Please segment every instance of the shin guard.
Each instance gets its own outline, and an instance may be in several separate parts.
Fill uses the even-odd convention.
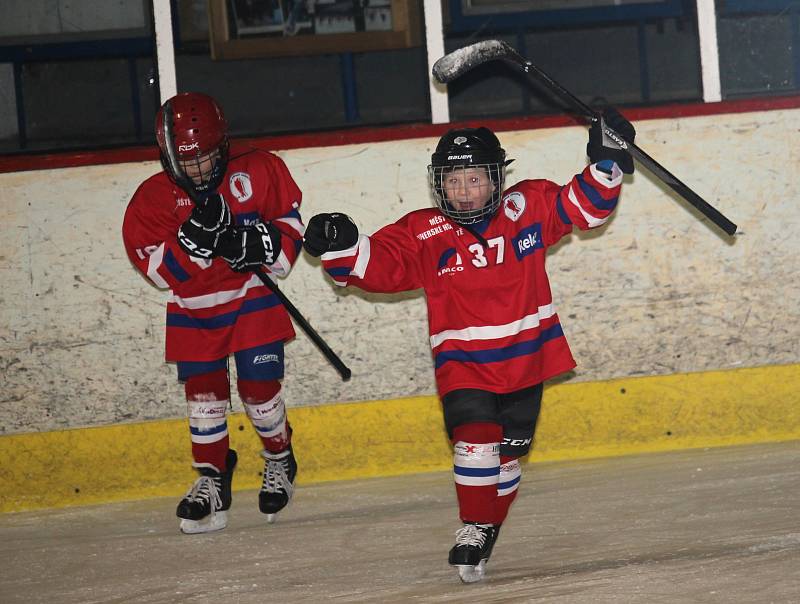
[[[190,377],[185,381],[185,388],[192,445],[192,453],[196,468],[210,465],[222,472],[226,471],[226,458],[229,447],[229,439],[227,425],[227,409],[229,405],[230,389],[227,370],[222,369]]]
[[[499,424],[485,423],[472,423],[456,427],[453,432],[454,446],[454,476],[461,520],[465,522],[484,523],[493,523],[495,515],[495,507],[500,470],[499,444],[502,439],[502,428]]]
[[[281,383],[276,380],[267,381],[239,380],[238,385],[240,395],[245,405],[246,412],[258,434],[266,451],[276,453],[283,451],[289,445],[291,432],[288,424],[284,401],[281,395]]]
[[[499,481],[497,487],[497,498],[495,506],[495,518],[493,523],[496,525],[502,524],[507,516],[510,507],[517,495],[519,483],[521,479],[521,467],[518,459],[506,456],[500,456],[500,468]]]

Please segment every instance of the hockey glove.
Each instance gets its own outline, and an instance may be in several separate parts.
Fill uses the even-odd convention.
[[[327,252],[345,250],[356,244],[359,235],[357,227],[350,217],[342,213],[324,213],[313,216],[306,227],[304,238],[304,248],[312,256],[317,257]]]
[[[611,160],[617,163],[623,173],[630,174],[634,173],[634,164],[633,159],[628,152],[622,149],[609,137],[603,133],[602,126],[607,126],[617,132],[630,143],[634,142],[636,132],[632,124],[613,107],[606,107],[602,113],[600,120],[592,124],[589,130],[589,141],[587,145],[587,154],[591,162],[595,163],[605,160]]]
[[[234,271],[245,272],[258,268],[264,264],[271,265],[277,259],[281,249],[281,238],[280,231],[270,223],[258,221],[255,224],[243,227],[235,227],[226,231],[222,236],[218,248],[219,256],[226,260]]]
[[[232,222],[231,212],[227,204],[220,194],[212,194],[200,204],[195,205],[189,217],[178,229],[178,241],[182,249],[190,255],[206,259],[214,257],[222,234],[229,228]]]

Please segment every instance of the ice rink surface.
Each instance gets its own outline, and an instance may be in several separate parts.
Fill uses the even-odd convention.
[[[800,603],[800,441],[784,443],[695,450],[583,461],[524,465],[521,492],[500,535],[483,583],[463,585],[445,559],[459,525],[451,474],[441,473],[302,486],[276,524],[267,525],[258,511],[256,491],[235,492],[227,530],[192,536],[180,535],[174,514],[177,498],[58,510],[0,515],[0,601],[4,603],[192,603],[395,602],[700,603]]]

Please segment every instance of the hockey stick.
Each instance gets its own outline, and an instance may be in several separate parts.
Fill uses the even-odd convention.
[[[264,285],[274,293],[295,321],[315,344],[326,358],[336,369],[345,382],[351,378],[351,371],[313,328],[299,311],[262,269],[256,268],[252,272],[262,281]],[[163,124],[166,152],[166,158],[176,180],[176,184],[188,194],[194,204],[198,202],[198,196],[190,179],[183,171],[177,159],[173,135],[173,112],[170,102],[166,101],[163,110]]]
[[[479,65],[492,60],[503,60],[516,66],[530,77],[536,79],[565,101],[583,118],[589,123],[597,122],[600,118],[600,114],[592,109],[531,62],[520,55],[507,43],[497,40],[486,40],[462,48],[445,55],[435,62],[432,68],[433,75],[439,83],[446,84]],[[680,180],[632,142],[628,141],[614,130],[604,125],[603,130],[604,136],[609,138],[621,148],[628,151],[635,159],[692,205],[728,235],[733,236],[736,232],[737,226]]]

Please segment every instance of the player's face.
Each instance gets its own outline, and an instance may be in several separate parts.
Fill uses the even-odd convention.
[[[181,167],[185,174],[193,181],[195,185],[200,185],[207,181],[216,162],[220,157],[220,152],[217,150],[188,160],[180,160]]]
[[[485,168],[472,167],[470,168],[457,168],[442,175],[442,184],[446,199],[453,208],[458,211],[466,211],[482,209],[490,199],[493,192],[493,184]]]

